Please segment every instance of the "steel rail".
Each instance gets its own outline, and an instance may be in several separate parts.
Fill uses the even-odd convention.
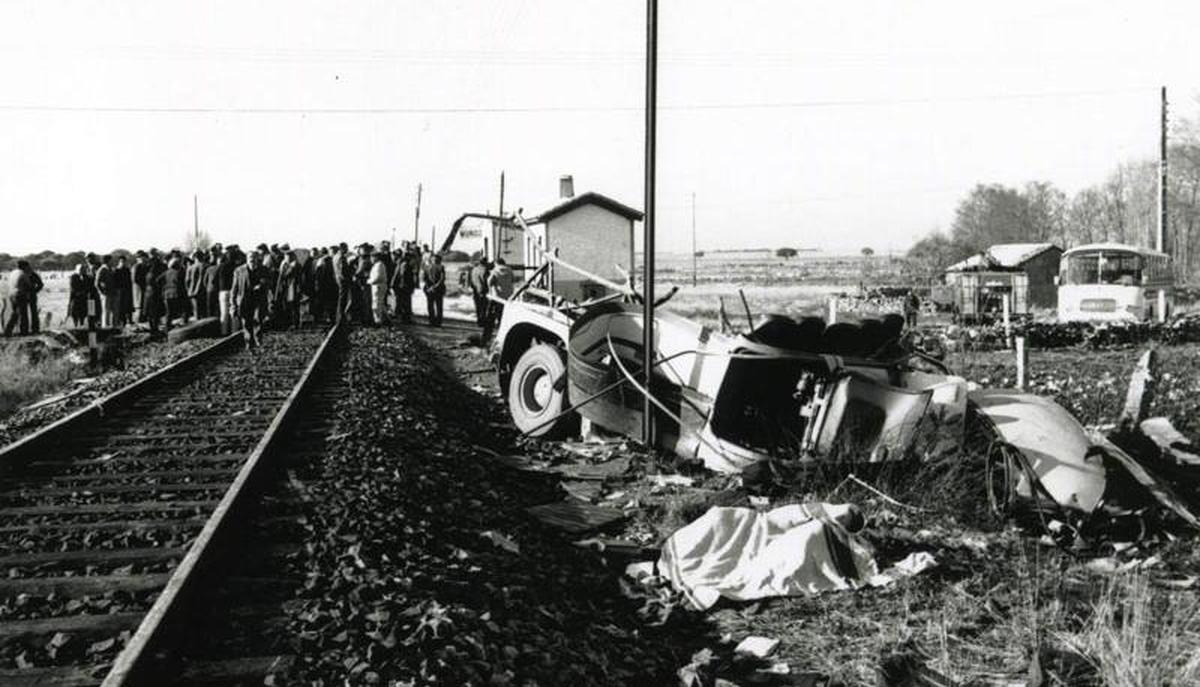
[[[122,407],[139,398],[145,390],[156,382],[174,373],[188,369],[230,348],[242,340],[242,333],[231,334],[192,354],[143,377],[32,433],[14,441],[0,449],[0,473],[7,473],[30,461],[40,450],[57,441],[60,436],[69,435],[97,419],[103,418],[108,411]]]
[[[297,411],[298,401],[311,384],[315,372],[331,348],[331,342],[345,331],[341,324],[332,326],[264,434],[242,466],[234,480],[170,577],[166,585],[105,677],[101,687],[117,687],[137,685],[161,685],[165,676],[157,675],[154,652],[163,647],[169,633],[180,629],[180,620],[186,616],[188,603],[204,576],[217,566],[221,550],[237,523],[231,514],[246,504],[253,492],[252,482],[262,474],[274,446],[283,434],[282,430]]]

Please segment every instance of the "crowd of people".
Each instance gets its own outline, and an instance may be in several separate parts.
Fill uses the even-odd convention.
[[[345,320],[370,326],[413,322],[412,298],[419,287],[423,291],[429,325],[442,326],[447,277],[441,255],[409,241],[394,249],[385,240],[376,246],[364,242],[351,251],[346,243],[297,251],[288,245],[258,245],[253,251],[243,251],[239,246],[215,244],[209,250],[160,252],[156,249],[135,251],[132,265],[125,256],[88,254],[70,275],[67,316],[76,327],[89,325],[120,328],[144,323],[154,337],[194,318],[218,317],[223,333],[243,330],[248,348],[256,348],[264,324],[282,328],[299,326],[306,320],[319,324]],[[489,336],[501,310],[498,302],[513,293],[513,271],[499,258],[494,265],[484,257],[473,260],[467,279],[474,301],[477,321]],[[42,280],[28,262],[21,259],[9,277],[5,334],[38,332],[37,296],[44,286]]]

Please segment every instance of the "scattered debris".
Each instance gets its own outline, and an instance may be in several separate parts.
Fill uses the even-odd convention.
[[[1108,456],[1114,459],[1143,487],[1163,506],[1171,511],[1190,526],[1200,529],[1200,520],[1177,494],[1167,481],[1155,474],[1142,462],[1127,453],[1104,436],[1092,435],[1094,443],[1103,448]]]
[[[735,654],[740,654],[750,656],[761,659],[765,659],[776,649],[779,644],[779,640],[760,636],[748,636],[738,643],[734,650]]]
[[[490,530],[479,533],[481,537],[489,541],[497,547],[514,554],[520,554],[520,548],[518,544],[510,538],[502,534]]]
[[[1200,467],[1200,454],[1196,453],[1192,443],[1181,433],[1174,426],[1169,419],[1158,417],[1144,420],[1140,423],[1139,428],[1142,434],[1156,445],[1164,456],[1179,466]]]
[[[570,479],[577,480],[587,480],[602,481],[622,475],[630,468],[630,461],[628,457],[619,457],[600,463],[568,464],[554,467],[555,471]]]
[[[602,492],[603,486],[601,482],[593,481],[562,481],[559,486],[572,498],[584,502],[592,502],[599,498]]]
[[[661,489],[672,486],[692,487],[695,482],[694,478],[682,475],[674,474],[669,475],[657,474],[648,476],[648,480],[653,484],[656,489]]]
[[[634,558],[642,558],[657,553],[656,549],[648,548],[637,542],[626,539],[622,539],[602,537],[592,537],[574,542],[575,546],[593,550],[597,552],[623,557]],[[653,562],[644,562],[649,565],[648,573],[653,574]]]
[[[936,566],[937,562],[933,555],[924,551],[917,551],[910,554],[903,559],[895,563],[887,569],[871,578],[868,582],[871,586],[878,587],[887,586],[904,578],[911,577]]]
[[[1147,416],[1153,397],[1157,367],[1157,353],[1153,348],[1145,352],[1139,359],[1131,376],[1124,405],[1117,424],[1124,432],[1139,425]]]
[[[621,510],[574,501],[564,501],[562,502],[536,506],[525,509],[530,515],[547,525],[574,534],[580,534],[600,529],[619,521],[626,516]]]

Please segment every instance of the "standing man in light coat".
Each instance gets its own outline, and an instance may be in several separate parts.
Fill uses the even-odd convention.
[[[388,266],[385,260],[389,256],[385,251],[374,252],[372,265],[368,277],[368,283],[371,294],[371,306],[373,318],[375,325],[382,325],[386,323],[388,318],[387,307],[387,296],[389,284]]]
[[[119,308],[119,300],[114,287],[110,255],[104,255],[101,259],[94,278],[95,287],[100,295],[101,310],[101,327],[114,327],[114,316]]]

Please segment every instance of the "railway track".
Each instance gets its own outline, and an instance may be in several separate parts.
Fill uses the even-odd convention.
[[[269,335],[259,354],[241,353],[236,337],[230,337],[0,451],[0,685],[158,685],[223,676],[237,681],[259,666],[253,659],[197,658],[184,662],[178,650],[198,620],[197,605],[231,589],[225,570],[231,551],[251,549],[268,570],[288,554],[286,541],[264,535],[260,527],[245,527],[271,460],[306,437],[295,421],[312,399],[311,413],[320,414],[322,398],[309,394],[341,338],[340,330],[312,330]],[[252,590],[243,589],[232,597],[253,598]],[[251,588],[264,582],[247,577]]]

